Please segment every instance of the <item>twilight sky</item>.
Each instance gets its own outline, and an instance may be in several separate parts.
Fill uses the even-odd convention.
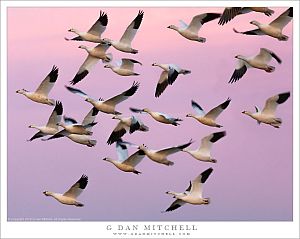
[[[278,108],[277,115],[283,119],[282,127],[278,129],[265,125],[258,125],[255,121],[240,113],[244,110],[253,111],[255,106],[263,107],[266,99],[276,94],[292,90],[292,56],[293,51],[292,22],[283,30],[290,38],[284,42],[265,36],[250,36],[235,34],[232,30],[233,26],[241,31],[253,29],[250,20],[256,20],[269,23],[287,8],[274,8],[275,14],[269,17],[259,13],[250,13],[237,17],[224,26],[218,26],[217,20],[207,23],[198,33],[208,40],[203,44],[189,41],[166,27],[181,19],[188,23],[194,15],[207,12],[222,12],[223,8],[101,8],[108,14],[109,22],[103,37],[119,39],[128,25],[141,9],[145,11],[144,20],[131,46],[140,52],[135,55],[120,52],[111,47],[107,52],[112,52],[114,60],[124,57],[142,61],[142,66],[137,65],[136,70],[141,76],[122,77],[103,67],[103,63],[99,62],[87,77],[75,86],[92,96],[107,99],[129,88],[134,80],[140,82],[141,86],[133,97],[118,105],[116,109],[126,115],[130,115],[129,107],[146,108],[166,113],[185,119],[179,127],[157,123],[147,115],[138,115],[150,129],[148,133],[138,132],[123,138],[137,144],[145,144],[152,149],[159,149],[184,143],[192,139],[196,141],[190,148],[197,148],[202,137],[221,130],[203,125],[184,115],[194,112],[190,103],[192,98],[208,111],[230,97],[233,101],[217,120],[228,134],[214,145],[212,155],[218,160],[217,164],[203,163],[182,152],[169,157],[176,165],[169,167],[155,163],[146,158],[135,168],[143,173],[139,176],[121,171],[101,159],[105,157],[117,158],[115,145],[107,146],[106,141],[117,122],[109,115],[99,112],[93,136],[98,142],[94,149],[75,143],[66,138],[45,142],[38,140],[26,142],[37,131],[27,127],[31,124],[44,125],[52,111],[52,107],[35,103],[14,92],[19,89],[35,90],[54,65],[59,67],[59,78],[50,94],[51,98],[62,101],[65,115],[81,120],[91,108],[90,104],[65,89],[86,57],[86,52],[78,48],[80,44],[91,46],[95,44],[86,42],[67,42],[62,38],[74,36],[68,29],[72,27],[85,31],[93,24],[98,17],[100,8],[9,8],[8,15],[8,219],[26,218],[30,219],[55,218],[79,219],[89,221],[183,221],[292,220],[292,113],[292,97]],[[189,181],[209,167],[213,167],[214,171],[204,186],[204,196],[212,199],[208,206],[187,205],[170,213],[159,213],[173,203],[173,198],[165,194],[166,190],[181,191],[188,187]],[[253,55],[258,53],[261,46],[275,52],[283,61],[279,66],[274,60],[270,63],[277,68],[273,73],[250,69],[237,84],[227,84],[236,64],[235,54]],[[63,205],[43,195],[43,190],[64,193],[83,173],[89,176],[89,184],[78,200],[86,205],[82,208]],[[161,72],[159,68],[150,66],[154,63],[174,63],[193,72],[189,75],[181,76],[158,99],[154,97],[155,88]],[[135,152],[133,147],[129,153]]]

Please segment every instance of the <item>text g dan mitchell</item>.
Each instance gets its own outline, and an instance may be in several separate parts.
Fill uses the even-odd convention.
[[[160,231],[197,231],[197,225],[171,224],[127,224],[129,225],[123,224],[110,225],[112,224],[108,225],[106,225],[106,230],[113,231]]]

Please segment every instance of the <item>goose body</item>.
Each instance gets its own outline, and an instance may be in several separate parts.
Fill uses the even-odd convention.
[[[189,154],[196,159],[200,161],[207,162],[216,163],[217,161],[216,159],[212,158],[211,153],[211,148],[213,144],[226,135],[226,132],[224,131],[220,132],[213,133],[203,138],[202,137],[201,144],[196,150],[184,149],[182,151],[187,153]]]
[[[165,64],[153,63],[152,66],[157,66],[161,68],[163,70],[160,76],[160,78],[157,84],[155,93],[155,97],[158,97],[164,92],[168,85],[172,85],[175,81],[176,80],[178,75],[180,74],[187,75],[185,74],[189,74],[192,72],[189,70],[180,68],[178,65],[172,64]]]
[[[169,29],[172,29],[176,31],[181,35],[187,39],[193,41],[204,43],[206,40],[205,38],[201,37],[198,36],[198,33],[201,27],[206,23],[220,17],[222,15],[218,13],[203,13],[205,14],[201,14],[194,16],[189,25],[188,25],[182,21],[180,21],[181,25],[181,27],[180,27],[173,25],[168,26]]]
[[[69,91],[82,97],[86,99],[84,100],[88,102],[91,104],[98,110],[104,113],[111,114],[120,114],[122,113],[116,111],[115,109],[116,105],[122,102],[127,99],[131,96],[135,94],[135,93],[139,87],[139,83],[138,82],[134,82],[132,86],[127,90],[118,95],[115,96],[107,100],[103,100],[103,99],[96,100],[88,96],[87,94],[80,90],[72,87],[66,86],[66,87]]]
[[[293,16],[293,9],[294,8],[290,7],[278,17],[273,21],[268,24],[264,24],[259,22],[255,20],[250,22],[250,24],[252,24],[258,27],[259,28],[243,32],[238,31],[235,29],[232,29],[237,33],[248,35],[267,35],[277,39],[280,41],[286,41],[288,40],[288,36],[284,35],[282,32],[283,28],[292,20]]]
[[[223,127],[217,123],[216,122],[216,118],[227,108],[231,101],[231,99],[229,98],[221,104],[211,110],[207,113],[205,113],[201,106],[194,101],[191,102],[193,108],[196,112],[196,114],[187,114],[186,117],[191,117],[195,119],[199,122],[203,124],[208,126],[220,128],[221,127]]]
[[[108,141],[107,139],[107,144],[111,144],[115,142],[125,135],[128,131],[130,134],[138,130],[139,131],[147,132],[149,129],[146,125],[144,125],[142,121],[135,116],[127,117],[121,117],[117,115],[116,115],[112,118],[119,120],[119,122],[109,137]]]
[[[270,125],[276,128],[280,128],[282,122],[281,118],[277,118],[275,114],[278,105],[284,103],[290,96],[290,92],[286,92],[276,95],[275,95],[267,99],[264,107],[262,111],[260,111],[256,106],[256,112],[254,113],[247,111],[243,111],[242,113],[247,115],[256,120],[259,124],[262,123]]]
[[[168,160],[167,157],[170,155],[181,151],[193,143],[190,140],[188,143],[177,146],[172,147],[159,150],[152,150],[147,148],[144,144],[139,146],[138,149],[143,151],[148,158],[157,163],[163,164],[168,166],[173,165],[174,165],[174,162]]]
[[[245,14],[251,12],[258,12],[263,13],[268,16],[271,16],[274,12],[273,10],[266,7],[226,7],[223,12],[218,23],[219,25],[223,25],[227,23],[232,20],[232,19],[238,15]]]
[[[136,64],[136,63],[141,65],[143,64],[135,60],[126,58],[122,58],[120,62],[117,62],[117,65],[108,64],[103,67],[108,68],[109,68],[114,72],[119,75],[124,76],[135,76],[139,75],[138,73],[134,72],[134,64]]]
[[[130,108],[131,111],[137,113],[143,113],[143,112],[147,113],[155,120],[161,123],[175,125],[173,126],[177,126],[179,125],[178,121],[182,121],[181,119],[177,118],[175,118],[164,113],[156,112],[149,110],[151,109],[146,108],[142,109]]]
[[[255,56],[248,57],[240,55],[235,56],[238,60],[236,67],[228,83],[233,83],[237,81],[242,78],[247,71],[248,68],[254,68],[258,69],[263,70],[269,73],[273,72],[276,68],[273,66],[268,65],[268,64],[271,60],[273,58],[280,64],[281,64],[281,60],[275,53],[268,49],[264,48],[260,48],[260,53]]]
[[[134,49],[131,47],[131,43],[135,36],[138,30],[143,19],[144,12],[143,11],[139,11],[138,15],[136,17],[130,24],[127,28],[119,41],[112,40],[107,38],[103,39],[106,42],[108,42],[116,49],[123,52],[135,54],[138,53],[138,50]]]
[[[163,212],[167,212],[172,211],[182,206],[187,203],[195,205],[202,205],[202,204],[206,205],[210,203],[210,199],[208,198],[204,198],[203,195],[203,185],[206,181],[214,169],[210,168],[204,171],[192,181],[190,183],[187,189],[183,193],[179,193],[171,191],[167,191],[166,193],[176,198],[176,200]]]
[[[72,125],[72,126],[76,125],[80,126],[76,129],[75,127],[75,132],[77,129],[77,133],[73,133],[69,131],[66,129],[64,129],[56,133],[51,137],[46,140],[56,139],[55,138],[67,137],[74,142],[77,143],[84,145],[87,145],[88,147],[92,147],[96,145],[97,141],[90,138],[91,133],[92,135],[91,128],[96,124],[95,121],[96,117],[99,111],[94,107],[87,113],[87,114],[84,118],[81,124],[77,124],[76,120],[72,119],[73,118],[64,117],[65,125]],[[83,133],[79,131],[83,129]]]
[[[61,102],[57,101],[55,107],[52,112],[50,116],[46,125],[44,126],[42,126],[30,125],[29,128],[34,128],[40,131],[31,137],[28,141],[31,141],[38,138],[48,135],[52,135],[56,134],[59,130],[58,124],[61,120],[63,112],[63,107]]]
[[[88,54],[88,56],[80,67],[78,71],[72,81],[70,81],[70,84],[75,85],[86,77],[94,66],[100,59],[104,62],[110,62],[112,58],[112,54],[108,53],[107,55],[106,52],[109,47],[110,47],[110,43],[100,43],[95,47],[91,47],[89,48],[83,45],[79,46],[79,48],[86,50]]]
[[[55,66],[54,65],[51,71],[42,82],[36,90],[37,91],[31,92],[30,92],[24,89],[18,90],[15,92],[23,95],[29,99],[35,102],[43,104],[51,105],[51,106],[55,105],[55,101],[53,99],[49,99],[48,95],[51,90],[53,87],[58,77],[58,68]]]
[[[103,43],[103,41],[101,38],[102,33],[104,32],[108,23],[108,18],[106,13],[101,11],[98,19],[97,20],[87,32],[83,32],[73,28],[72,28],[67,31],[75,33],[75,34],[79,36],[76,37],[71,39],[67,38],[64,39],[66,40],[81,41],[85,41],[97,43]]]
[[[119,160],[114,160],[110,158],[106,158],[102,159],[104,160],[111,163],[120,170],[124,172],[131,172],[135,174],[139,174],[142,172],[137,171],[135,168],[142,160],[144,158],[145,154],[141,149],[137,151],[133,154],[128,157],[128,150],[126,144],[126,143],[119,139],[116,143],[116,148],[118,155]]]
[[[86,187],[88,183],[88,178],[86,175],[82,175],[80,179],[66,192],[64,194],[56,193],[48,191],[44,191],[43,194],[46,196],[50,196],[57,200],[59,202],[63,204],[69,205],[73,205],[77,207],[81,207],[85,205],[77,201],[76,199]]]

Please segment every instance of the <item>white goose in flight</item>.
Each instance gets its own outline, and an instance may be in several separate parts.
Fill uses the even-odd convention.
[[[102,33],[104,32],[108,23],[108,18],[106,13],[101,11],[100,10],[100,15],[98,19],[93,25],[87,32],[82,32],[76,29],[72,28],[67,31],[72,32],[79,36],[76,37],[71,39],[65,37],[65,40],[85,41],[97,43],[102,43],[103,41],[101,38]]]
[[[135,116],[127,117],[121,117],[117,115],[116,115],[111,119],[115,119],[119,120],[119,122],[109,137],[108,141],[107,139],[107,144],[111,144],[117,141],[129,131],[130,134],[138,130],[138,131],[142,131],[144,132],[149,131],[149,128],[139,119]]]
[[[195,114],[187,114],[186,117],[191,117],[195,119],[199,122],[203,124],[208,126],[220,128],[222,126],[216,123],[216,118],[227,108],[231,101],[231,100],[229,97],[227,100],[216,107],[212,109],[207,113],[205,113],[201,106],[194,101],[192,99],[191,103],[193,108],[196,112],[196,116]]]
[[[139,87],[140,84],[138,82],[134,82],[132,86],[127,90],[118,95],[115,96],[107,100],[104,100],[101,98],[98,100],[93,99],[87,95],[87,94],[80,90],[72,87],[66,86],[65,86],[69,91],[82,97],[86,99],[84,100],[92,104],[95,108],[104,113],[111,114],[121,114],[121,113],[115,110],[115,106],[120,103],[126,100],[131,96],[135,94],[135,93]]]
[[[67,136],[70,139],[74,142],[80,144],[85,145],[89,147],[94,147],[97,143],[97,141],[92,139],[91,139],[89,135],[71,134]],[[94,124],[97,115],[99,111],[94,107],[93,107],[84,118],[81,124],[84,126],[86,125],[90,125],[85,129],[90,130],[93,126],[93,122]]]
[[[48,98],[48,95],[51,90],[53,87],[58,77],[58,68],[55,66],[54,65],[51,71],[42,82],[36,90],[35,92],[30,92],[24,89],[18,90],[17,89],[16,93],[22,94],[32,101],[43,104],[51,105],[51,106],[55,105],[55,100],[51,99]]]
[[[290,92],[286,92],[284,93],[278,94],[271,97],[267,99],[264,107],[262,111],[260,111],[256,105],[255,109],[256,107],[256,113],[252,113],[248,111],[243,111],[242,113],[247,115],[256,120],[258,124],[263,123],[270,125],[276,128],[280,128],[281,124],[282,124],[282,120],[281,118],[277,118],[275,114],[278,105],[284,103],[290,96]]]
[[[73,142],[89,146],[87,147],[92,147],[96,145],[97,141],[90,138],[91,133],[92,135],[91,128],[98,123],[94,122],[99,111],[94,107],[88,112],[88,113],[83,120],[81,124],[78,124],[77,121],[71,118],[65,117],[64,118],[65,125],[71,127],[78,126],[77,130],[81,130],[79,129],[82,128],[88,133],[83,134],[77,133],[70,133],[67,129],[63,129],[47,139],[43,140],[44,141],[63,137],[67,137],[73,141]]]
[[[200,147],[195,150],[184,149],[181,151],[186,152],[196,159],[200,161],[207,162],[215,163],[218,161],[217,160],[211,157],[211,149],[213,144],[226,135],[226,131],[221,131],[223,132],[219,132],[213,133],[203,138],[202,138]]]
[[[40,130],[36,134],[31,137],[28,141],[31,141],[35,139],[43,137],[47,135],[52,135],[56,134],[59,130],[58,124],[61,120],[63,112],[63,107],[61,102],[60,101],[56,101],[56,105],[51,114],[46,125],[44,126],[42,126],[30,125],[29,128],[34,128]]]
[[[203,43],[206,41],[206,38],[200,37],[199,38],[198,33],[201,27],[206,23],[218,18],[222,15],[218,13],[205,13],[203,14],[195,15],[189,25],[184,22],[180,19],[180,27],[173,25],[171,25],[167,27],[176,31],[181,35],[187,39],[193,41],[195,41]]]
[[[130,110],[135,113],[147,113],[155,120],[161,123],[168,124],[170,124],[176,126],[181,125],[177,122],[182,121],[182,119],[176,118],[175,118],[164,113],[151,111],[151,110],[147,108],[141,109],[134,108],[130,107]]]
[[[276,38],[280,41],[287,41],[289,37],[283,34],[282,31],[285,26],[292,20],[293,16],[293,8],[291,7],[274,20],[268,24],[263,24],[255,20],[250,22],[250,24],[252,24],[258,27],[259,28],[243,32],[237,31],[234,27],[234,32],[247,35],[267,35]]]
[[[189,74],[192,72],[189,70],[183,69],[178,66],[179,65],[171,64],[165,64],[153,63],[152,66],[157,66],[164,70],[161,72],[160,78],[157,84],[155,93],[155,97],[159,97],[165,90],[168,85],[172,85],[175,81],[176,80],[178,75],[180,74],[187,75],[185,74]]]
[[[138,149],[142,150],[148,158],[157,163],[163,164],[169,166],[174,165],[174,162],[168,160],[167,157],[170,155],[181,151],[193,143],[191,139],[189,142],[181,145],[167,148],[159,150],[154,150],[148,149],[148,147],[143,144],[138,147]]]
[[[80,179],[67,191],[64,194],[56,193],[48,191],[44,191],[43,194],[46,196],[50,196],[57,200],[59,202],[63,204],[70,205],[74,205],[77,207],[82,207],[85,205],[82,203],[77,201],[76,199],[82,192],[86,187],[88,183],[88,178],[86,175],[82,175]]]
[[[218,23],[219,25],[223,25],[227,23],[235,17],[235,16],[248,13],[251,12],[259,12],[263,13],[268,16],[271,16],[274,12],[274,11],[266,7],[226,7],[223,12]]]
[[[116,65],[111,64],[107,64],[103,67],[106,68],[110,68],[112,71],[121,76],[135,76],[139,75],[138,73],[134,72],[134,64],[138,64],[143,65],[140,62],[135,60],[126,58],[122,58],[121,61],[117,61],[116,64]]]
[[[163,212],[167,212],[172,211],[182,206],[186,203],[187,203],[195,205],[202,205],[202,204],[206,205],[210,203],[210,199],[208,198],[204,198],[203,195],[203,185],[207,180],[213,170],[212,168],[208,168],[208,169],[204,171],[192,181],[190,183],[189,187],[183,193],[179,193],[171,191],[167,191],[166,193],[170,195],[172,195],[177,199]]]
[[[137,16],[136,17],[127,28],[126,30],[119,41],[115,41],[107,38],[102,39],[105,41],[111,43],[114,48],[120,51],[134,54],[138,53],[138,50],[132,48],[131,45],[132,41],[136,34],[140,26],[143,19],[144,12],[140,10]]]
[[[82,45],[78,47],[87,51],[88,55],[87,57],[79,69],[72,81],[70,81],[70,84],[74,85],[76,84],[84,78],[86,77],[93,67],[100,59],[104,62],[110,62],[112,58],[112,54],[110,53],[106,54],[107,49],[109,48],[111,44],[109,43],[101,43],[96,46],[97,47],[92,47],[88,48],[88,47]]]
[[[256,56],[252,56],[248,57],[240,55],[234,57],[238,59],[236,67],[228,83],[233,83],[237,81],[243,77],[247,70],[247,69],[252,67],[258,69],[263,70],[269,73],[273,72],[276,68],[273,66],[268,65],[268,64],[271,60],[273,58],[280,64],[282,63],[281,59],[273,52],[271,50],[264,48],[260,48],[260,52]]]
[[[123,140],[118,140],[116,143],[116,148],[118,156],[118,160],[114,160],[110,158],[106,158],[102,159],[104,160],[111,163],[116,166],[116,167],[122,171],[127,172],[131,172],[138,175],[142,172],[137,171],[135,168],[142,160],[145,156],[145,153],[141,150],[139,150],[133,154],[128,157],[128,150],[126,144],[128,144],[122,141]]]

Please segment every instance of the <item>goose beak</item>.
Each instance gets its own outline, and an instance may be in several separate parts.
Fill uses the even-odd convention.
[[[108,159],[106,158],[101,159],[105,161]]]

